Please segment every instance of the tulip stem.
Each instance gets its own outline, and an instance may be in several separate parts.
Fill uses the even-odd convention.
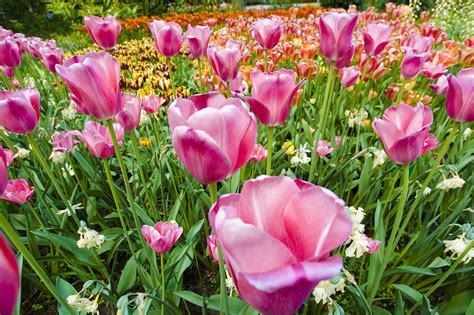
[[[19,236],[17,235],[15,230],[10,224],[6,217],[0,211],[0,227],[13,244],[24,257],[33,270],[37,274],[41,281],[46,287],[54,297],[66,310],[70,315],[75,313],[71,307],[64,299],[59,293],[54,285],[51,281],[46,272],[37,261],[36,259],[24,245]]]
[[[226,288],[226,275],[224,262],[221,247],[219,242],[217,242],[218,252],[219,269],[220,279],[220,314],[231,314],[229,308],[227,297]],[[224,305],[225,313],[222,309]]]
[[[166,58],[167,62],[168,72],[170,79],[170,81],[173,93],[174,99],[178,98],[177,97],[177,93],[174,84],[172,71],[172,67],[171,58]]]
[[[208,184],[209,194],[210,194],[211,206],[217,201],[217,182]]]
[[[230,85],[230,81],[226,81],[226,91],[227,97],[231,97]]]
[[[267,143],[268,151],[268,155],[266,161],[266,175],[271,175],[272,166],[272,162],[273,146],[272,147],[273,141],[274,131],[275,127],[273,126],[268,126],[268,130],[267,128],[268,134],[268,145]]]
[[[164,259],[164,253],[161,253],[160,256],[161,268],[161,272],[162,298],[161,314],[164,315],[165,296],[166,292],[165,285],[165,278]]]
[[[264,49],[264,72],[266,73],[268,70],[268,54],[267,49]]]
[[[405,82],[406,81],[402,80],[398,95],[397,94],[397,98],[395,104],[395,105],[399,105],[401,100],[402,100],[405,89]]]

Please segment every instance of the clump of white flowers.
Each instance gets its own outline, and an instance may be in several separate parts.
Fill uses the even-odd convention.
[[[140,125],[148,124],[151,121],[150,118],[149,114],[142,110],[140,114]]]
[[[32,87],[32,88],[36,87],[35,80],[33,77],[25,77],[23,80],[24,86],[27,87]]]
[[[382,150],[376,149],[376,150],[372,152],[374,158],[373,165],[373,169],[374,169],[379,166],[384,164],[386,160],[387,156],[387,155],[384,150]]]
[[[71,206],[72,211],[75,213],[78,211],[76,210],[82,210],[83,208],[81,203],[74,205]],[[68,216],[72,216],[72,214],[70,210],[66,208],[67,209],[60,210],[56,213],[59,215],[67,214]]]
[[[474,33],[474,20],[472,17],[474,13],[474,4],[472,1],[462,0],[436,0],[434,7],[433,19],[434,23],[438,26],[458,32],[461,37],[467,37]],[[457,27],[462,24],[462,27]]]
[[[462,232],[456,239],[452,240],[447,240],[443,241],[445,248],[444,253],[451,252],[450,259],[458,259],[462,254],[473,242],[474,235],[474,231],[470,224],[464,224],[462,227]],[[474,257],[474,248],[471,248],[463,258],[462,261],[465,264],[469,263]]]
[[[307,144],[305,143],[304,145],[300,146],[295,155],[291,158],[290,162],[292,166],[296,166],[300,164],[309,164],[309,163],[311,160],[311,158],[306,154],[310,152],[311,151],[307,149]]]
[[[467,127],[463,133],[463,139],[464,141],[468,139],[471,135],[472,134],[472,130],[468,127],[468,129]]]
[[[324,280],[318,283],[318,285],[314,288],[313,293],[316,303],[321,303],[331,305],[333,300],[331,297],[338,292],[344,292],[345,282],[344,278],[340,276],[336,276],[336,277],[330,280]]]
[[[84,298],[79,295],[81,294],[75,294],[67,297],[67,302],[70,306],[78,311],[80,311],[88,313],[99,314],[97,301],[99,296],[94,300],[93,301],[87,298]]]
[[[436,185],[436,188],[442,190],[447,190],[459,188],[463,187],[465,181],[456,174],[452,178],[446,179]]]
[[[353,128],[357,125],[362,126],[364,125],[364,121],[368,118],[368,114],[366,110],[364,109],[356,110],[358,109],[353,109],[352,111],[348,110],[345,111],[345,115],[348,119],[348,124],[349,128]]]
[[[49,158],[53,163],[58,164],[63,163],[65,159],[65,152],[53,151],[50,156]]]
[[[229,295],[232,296],[233,291],[235,291],[236,290],[234,281],[230,274],[228,270],[226,268],[226,286],[229,291]]]
[[[17,157],[21,158],[22,159],[27,158],[29,156],[30,152],[30,150],[20,147],[16,147],[17,151]]]
[[[345,255],[348,257],[354,257],[358,258],[367,253],[373,253],[377,250],[381,243],[368,237],[364,233],[365,227],[362,223],[365,215],[364,209],[360,207],[356,208],[351,206],[352,207],[345,207],[345,212],[348,217],[352,220],[353,225],[353,229],[350,237],[345,244],[350,244],[345,251]]]
[[[66,108],[61,111],[62,115],[62,117],[66,120],[73,120],[76,116],[77,110],[76,112],[75,106],[76,105],[72,104],[67,108]]]
[[[80,238],[77,242],[78,249],[79,248],[100,248],[101,246],[105,241],[105,236],[100,234],[96,231],[88,228],[85,222],[81,220],[81,225],[78,231]]]
[[[432,190],[431,189],[430,187],[426,187],[423,192],[424,197],[425,196],[430,194]]]

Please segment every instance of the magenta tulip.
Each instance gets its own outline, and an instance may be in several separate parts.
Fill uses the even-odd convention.
[[[427,37],[417,34],[415,34],[410,37],[402,46],[406,53],[407,52],[412,52],[416,54],[420,54],[429,52],[434,41],[432,37]]]
[[[9,78],[14,78],[15,73],[14,72],[14,68],[9,67],[1,65],[0,66],[0,70],[2,71],[3,75]]]
[[[36,129],[40,116],[40,94],[36,89],[30,88],[25,89],[14,92],[6,90],[0,92],[0,124],[9,131],[18,134],[28,134]]]
[[[389,107],[385,112],[382,119],[375,119],[372,126],[381,139],[386,153],[395,164],[409,164],[418,158],[439,145],[437,141],[429,131],[431,125],[433,121],[433,116],[431,108],[420,103],[415,108],[405,104]]]
[[[75,145],[79,143],[78,141],[73,139],[72,135],[76,132],[66,131],[62,131],[60,132],[55,132],[52,137],[53,139],[53,143],[54,147],[53,150],[55,152],[62,152],[62,153],[71,151],[74,147]]]
[[[0,41],[0,65],[1,65],[13,68],[21,64],[21,52],[14,38],[10,37],[6,37],[6,38]]]
[[[467,69],[462,69],[457,76],[449,75],[447,76],[448,86],[446,100],[446,108],[448,116],[455,121],[464,122],[474,122],[474,68],[469,68]]]
[[[112,16],[108,16],[104,18],[95,16],[85,16],[84,20],[86,28],[93,41],[99,46],[104,49],[108,49],[112,48],[116,45],[121,31],[121,27],[120,23],[116,18]]]
[[[207,238],[207,248],[210,255],[214,263],[218,264],[218,253],[217,240],[215,236],[216,235],[209,235]]]
[[[417,54],[411,52],[407,52],[401,64],[401,75],[406,79],[412,79],[418,75],[423,68],[425,62],[428,56],[427,53]]]
[[[241,53],[239,49],[235,47],[230,47],[234,44],[228,40],[226,48],[221,48],[214,45],[210,45],[207,50],[207,54],[211,64],[211,66],[215,74],[219,76],[224,82],[230,81],[236,78],[238,73],[238,66],[241,59]]]
[[[63,60],[63,50],[58,48],[52,49],[48,47],[43,47],[41,48],[40,49],[41,59],[45,67],[50,71],[54,73],[56,73],[56,65],[58,64],[62,64]]]
[[[354,14],[339,13],[333,12],[329,12],[320,17],[319,21],[320,29],[320,46],[321,54],[330,62],[335,62],[336,67],[339,69],[349,65],[354,52],[353,32],[358,20],[358,16]]]
[[[142,225],[141,231],[144,237],[151,248],[156,252],[161,254],[167,252],[177,241],[182,234],[183,230],[176,222],[159,222],[154,225],[156,226]]]
[[[71,99],[76,105],[77,110],[87,115],[93,116],[99,119],[108,119],[114,117],[120,110],[122,106],[120,88],[120,66],[116,59],[107,53],[103,51],[101,52],[91,52],[85,55],[75,56],[65,61],[63,65],[56,65],[56,72],[63,78],[70,90],[70,95]]]
[[[180,52],[182,41],[182,30],[180,25],[174,22],[157,21],[155,20],[147,24],[152,34],[154,39],[155,45],[159,53],[166,57],[172,57],[176,55]]]
[[[433,91],[435,94],[439,95],[443,95],[447,93],[448,88],[448,84],[447,77],[444,75],[443,75],[439,77],[436,83],[437,84],[430,84],[429,86]]]
[[[14,35],[13,31],[6,29],[1,26],[0,27],[0,40],[2,40],[7,37],[12,36]]]
[[[305,78],[296,85],[296,74],[293,70],[281,69],[272,73],[264,73],[258,70],[251,73],[252,88],[251,97],[239,96],[248,102],[256,116],[262,124],[270,126],[275,126],[283,124],[287,118],[294,98],[297,92],[305,81]]]
[[[14,154],[11,150],[7,149],[4,149],[0,144],[0,162],[3,160],[7,167],[10,166],[18,155],[19,154]]]
[[[79,137],[80,140],[85,143],[91,153],[95,156],[101,158],[108,158],[112,156],[115,152],[114,147],[111,136],[107,127],[99,124],[98,122],[88,121],[86,124],[83,132],[72,131],[73,134]],[[124,133],[123,127],[119,124],[113,124],[114,128],[117,139],[120,146],[123,139]]]
[[[11,153],[11,151],[3,149],[2,145],[0,143],[0,193],[1,195],[4,191],[8,183],[8,167],[11,162],[14,159],[11,159],[8,153]]]
[[[389,42],[393,40],[390,36],[392,29],[390,25],[384,24],[375,24],[369,23],[367,26],[367,30],[362,30],[361,32],[363,36],[365,53],[370,56],[374,56],[380,54],[384,49]]]
[[[15,254],[2,234],[0,234],[0,275],[1,273],[0,282],[0,314],[5,315],[12,315],[16,306],[20,289],[20,279],[21,281],[20,273]]]
[[[41,48],[44,46],[43,41],[42,42],[41,38],[35,37],[28,37],[26,43],[26,51],[32,55],[33,57],[38,59],[41,58],[40,49]]]
[[[257,127],[255,119],[238,98],[227,98],[216,92],[209,93],[191,96],[187,99],[178,98],[168,109],[168,119],[172,134],[172,143],[177,156],[191,174],[202,184],[208,184],[223,180],[232,175],[248,162],[253,149],[256,143]]]
[[[346,88],[353,86],[357,81],[362,73],[356,68],[354,67],[345,67],[340,70],[341,82],[341,84]]]
[[[166,102],[166,99],[155,95],[147,95],[142,98],[142,102],[143,110],[148,113],[150,114],[154,114],[159,112],[160,107]]]
[[[252,26],[251,34],[256,40],[260,46],[266,49],[271,49],[275,47],[278,43],[280,39],[282,34],[282,30],[281,21],[275,18],[273,19],[265,18],[261,18],[256,21]]]
[[[444,65],[440,64],[434,64],[430,62],[425,62],[423,66],[422,72],[427,78],[432,79],[437,79],[443,75],[449,70],[447,69],[446,69]]]
[[[26,180],[22,179],[16,179],[14,180],[9,180],[5,190],[4,190],[3,194],[0,195],[0,199],[3,199],[10,202],[20,205],[25,203],[33,197],[34,193],[34,189],[30,186]]]
[[[281,176],[261,176],[244,183],[241,194],[222,195],[210,210],[209,219],[213,232],[216,236],[226,263],[231,273],[240,297],[263,314],[293,314],[306,300],[317,283],[323,280],[330,279],[341,271],[343,264],[342,257],[331,257],[329,252],[346,242],[352,231],[352,222],[345,214],[343,201],[327,189],[310,183]]]
[[[124,93],[122,96],[122,101],[123,103],[122,108],[115,118],[116,122],[123,126],[125,131],[130,131],[134,129],[139,126],[140,122],[142,104],[138,97],[133,95]]]
[[[252,151],[250,158],[250,161],[254,163],[258,163],[266,159],[268,155],[268,151],[260,144],[256,144],[256,145]]]
[[[199,58],[207,56],[207,51],[208,45],[212,32],[212,30],[207,26],[194,26],[188,25],[187,31],[183,36],[187,41],[191,55],[195,58]]]

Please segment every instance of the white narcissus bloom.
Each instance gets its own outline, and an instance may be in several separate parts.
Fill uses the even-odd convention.
[[[65,159],[65,152],[53,151],[50,156],[49,158],[52,162],[56,164],[63,163]]]
[[[430,189],[432,188],[426,187],[423,192],[424,197],[425,196],[430,194],[432,190]]]
[[[458,259],[458,258],[466,249],[473,241],[466,238],[466,233],[459,235],[457,239],[444,241],[443,242],[445,245],[445,251],[443,252],[451,252],[451,256],[449,256],[453,259]],[[474,257],[474,248],[471,248],[467,254],[464,257],[462,261],[465,264],[469,263]]]
[[[447,179],[446,179],[436,185],[437,190],[438,189],[445,190],[460,188],[464,185],[465,181],[457,175],[456,175],[451,178]]]
[[[332,302],[331,296],[339,292],[344,292],[345,283],[343,277],[338,279],[326,280],[320,281],[313,291],[313,295],[315,298],[316,303],[331,304]]]
[[[463,139],[464,141],[468,139],[471,135],[472,134],[472,130],[468,127],[468,129],[467,127],[463,133]]]
[[[373,169],[377,168],[376,167],[384,164],[386,159],[387,155],[384,150],[378,150],[377,148],[377,150],[373,152],[374,160],[373,165]]]
[[[362,224],[361,223],[365,215],[364,210],[364,209],[360,207],[356,208],[352,206],[350,207],[345,207],[345,212],[348,217],[352,219],[353,225],[353,232],[357,232],[362,233],[364,232],[364,225]]]
[[[25,149],[20,147],[17,147],[17,156],[22,159],[23,159],[28,157],[30,153],[30,150]]]
[[[73,308],[79,311],[82,311],[88,313],[99,314],[98,309],[98,305],[97,301],[98,299],[97,297],[96,300],[92,301],[86,298],[82,298],[79,294],[75,294],[67,297],[67,303]]]
[[[346,257],[354,257],[358,258],[365,254],[369,249],[369,242],[367,238],[363,233],[355,232],[351,235],[351,242],[350,246],[346,248],[345,253]]]
[[[81,226],[78,231],[80,238],[77,242],[78,249],[79,248],[100,248],[101,246],[105,241],[105,236],[100,234],[96,231],[92,230],[87,227],[85,222],[81,221]]]
[[[75,117],[77,112],[74,104],[72,104],[67,108],[62,110],[62,117],[66,120],[73,120]]]
[[[296,166],[300,164],[309,164],[309,163],[311,160],[311,158],[307,156],[307,153],[311,152],[306,148],[307,144],[306,143],[302,146],[300,146],[295,155],[291,158],[290,162],[292,166]]]

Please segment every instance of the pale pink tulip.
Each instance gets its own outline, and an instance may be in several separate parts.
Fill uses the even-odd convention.
[[[172,57],[176,55],[180,52],[182,41],[182,30],[180,25],[174,22],[159,21],[154,20],[147,24],[152,34],[154,39],[155,45],[159,53],[166,57]]]
[[[345,67],[340,70],[340,76],[341,84],[346,88],[347,88],[354,85],[360,77],[361,73],[357,68],[353,67]]]
[[[282,33],[281,20],[274,18],[275,19],[261,18],[256,21],[252,26],[251,34],[256,40],[260,45],[262,47],[266,49],[271,49],[275,47],[278,43],[281,37]]]
[[[75,145],[79,143],[79,142],[72,137],[74,133],[70,131],[63,131],[59,132],[55,132],[52,137],[53,139],[53,144],[54,146],[53,151],[56,152],[62,152],[62,153],[71,151],[74,147]]]
[[[253,163],[258,163],[266,159],[268,154],[267,150],[260,144],[256,144],[251,154],[250,159]]]
[[[433,91],[435,94],[439,95],[443,95],[447,93],[448,88],[448,84],[447,77],[444,75],[443,75],[439,77],[436,83],[437,84],[430,84],[429,86]]]
[[[71,131],[74,135],[78,136],[81,141],[85,143],[91,153],[95,156],[101,158],[108,158],[112,156],[115,152],[111,136],[107,127],[99,124],[98,122],[88,121],[85,126],[84,131],[80,132],[75,131]],[[119,124],[113,124],[114,128],[117,138],[119,145],[121,144],[124,136],[124,131],[123,127]]]
[[[242,56],[240,50],[234,47],[232,48],[227,47],[225,48],[221,48],[211,44],[208,48],[207,53],[209,59],[213,70],[215,74],[219,76],[224,82],[230,81],[236,78],[238,73],[238,67],[240,60]],[[231,41],[228,41],[226,46],[231,46],[233,45],[228,43]]]
[[[0,314],[5,315],[13,315],[19,295],[21,278],[20,271],[16,259],[16,255],[10,247],[5,237],[0,233],[0,275],[1,273],[0,282]]]
[[[423,66],[422,72],[427,78],[432,79],[437,79],[443,75],[448,71],[442,64],[434,64],[430,62],[425,62]]]
[[[365,52],[370,56],[374,56],[380,54],[384,49],[389,42],[393,40],[391,36],[392,27],[386,24],[375,24],[369,23],[367,26],[367,30],[362,30],[361,32],[363,36]]]
[[[209,253],[212,258],[214,263],[218,264],[218,253],[217,240],[215,236],[216,235],[209,235],[207,238],[207,248]]]
[[[116,45],[121,31],[121,27],[120,23],[116,18],[112,16],[108,16],[104,18],[95,16],[85,16],[84,20],[86,28],[93,41],[99,46],[104,49],[108,49],[112,48]]]
[[[368,253],[371,254],[375,253],[380,247],[381,246],[381,242],[377,240],[375,240],[367,236],[365,236],[367,241],[368,241]]]
[[[324,140],[319,140],[318,143],[317,149],[316,151],[318,156],[323,157],[324,157],[332,153],[333,149],[330,145],[328,141]]]
[[[9,131],[18,134],[27,134],[33,132],[37,126],[40,116],[40,94],[36,89],[30,88],[25,89],[14,92],[6,90],[0,91],[0,124]]]
[[[343,201],[327,189],[310,183],[281,176],[270,177],[261,176],[244,183],[241,194],[222,195],[210,210],[209,219],[212,229],[220,245],[225,263],[229,269],[240,297],[263,314],[293,314],[306,300],[318,282],[334,277],[341,271],[343,264],[342,257],[330,257],[331,251],[344,243],[352,233],[352,222],[345,214]]]
[[[469,68],[467,69],[462,69],[457,76],[449,75],[447,76],[448,86],[446,100],[446,110],[449,117],[455,121],[464,122],[474,122],[474,68]]]
[[[13,203],[20,205],[25,203],[33,197],[34,193],[34,189],[30,186],[26,180],[22,179],[16,179],[14,180],[9,180],[7,185],[4,191],[0,196],[0,198]]]
[[[159,112],[160,107],[166,102],[166,99],[155,95],[147,95],[142,98],[142,102],[143,110],[148,113],[150,114],[154,114]]]
[[[405,51],[406,52],[412,52],[416,54],[420,54],[429,52],[433,43],[434,39],[430,37],[426,37],[418,34],[414,34],[416,35],[413,35],[407,40],[403,43],[402,42],[402,47]]]
[[[194,26],[188,25],[188,28],[186,32],[183,36],[187,41],[191,55],[195,58],[199,58],[207,56],[207,51],[208,45],[212,32],[212,30],[207,26]]]
[[[167,252],[177,241],[182,234],[183,230],[176,222],[159,222],[154,225],[156,226],[142,225],[141,231],[144,237],[151,248],[156,252],[161,254]]]
[[[122,108],[115,118],[116,122],[123,126],[125,131],[130,131],[138,127],[140,123],[141,111],[142,106],[141,102],[139,98],[135,96],[130,94],[124,93],[122,96]]]

